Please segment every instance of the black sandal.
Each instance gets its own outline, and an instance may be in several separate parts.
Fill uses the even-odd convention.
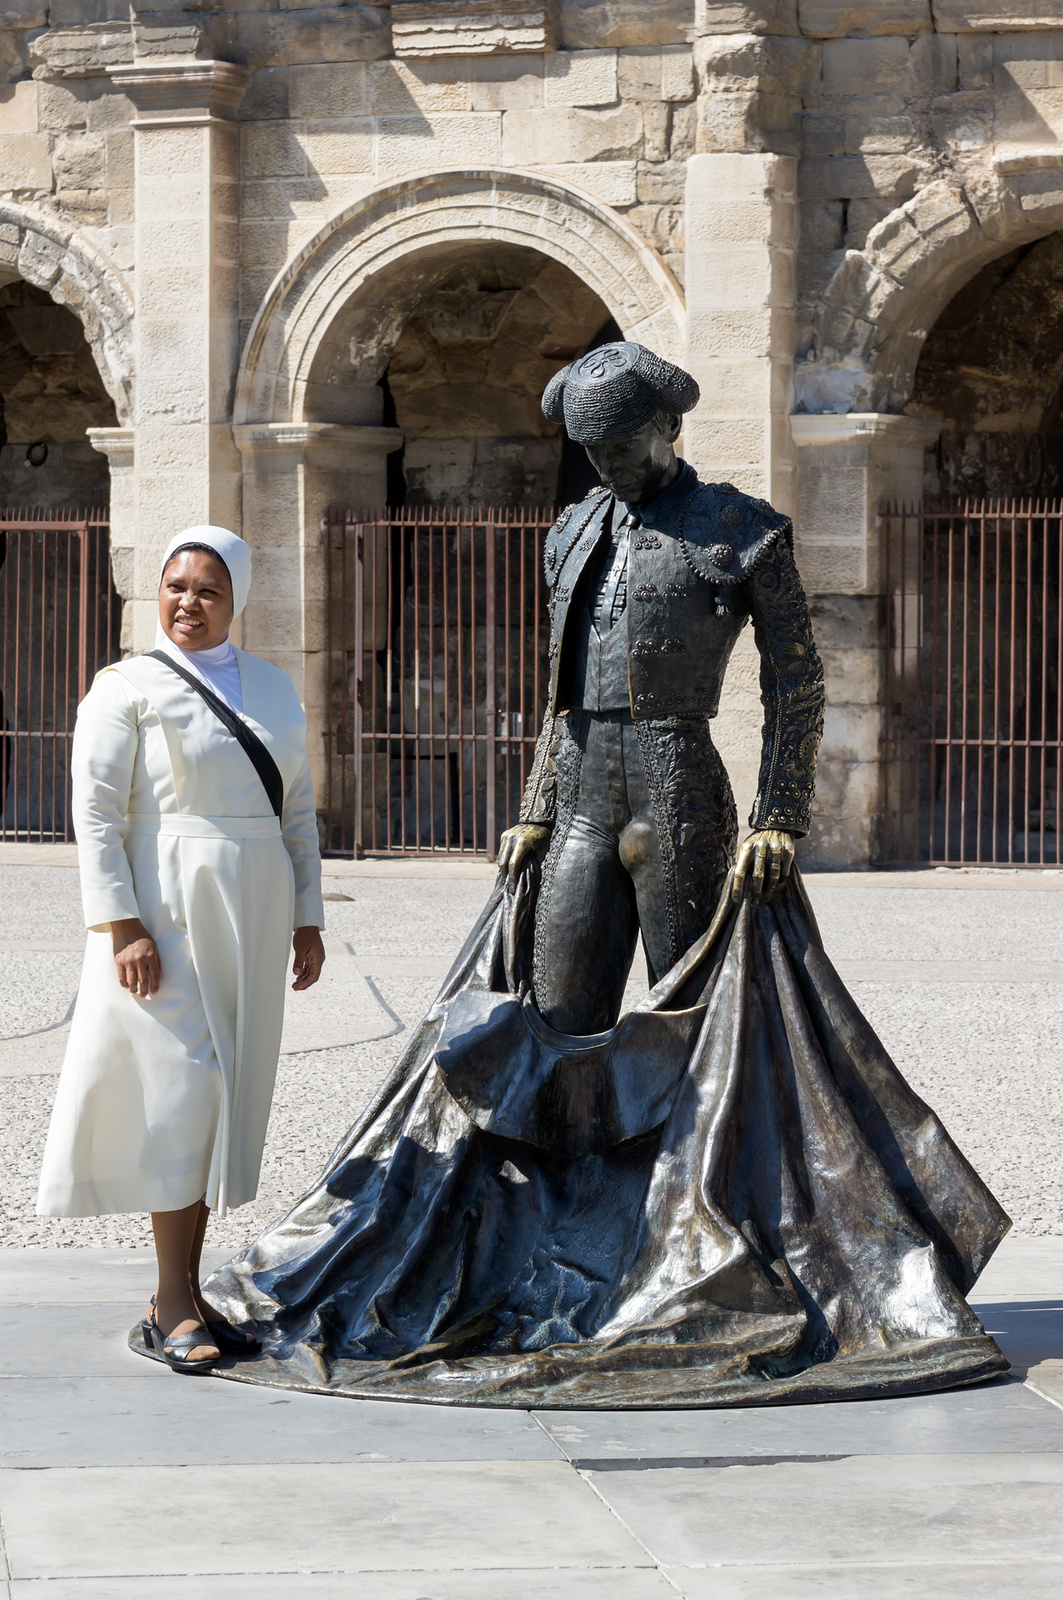
[[[233,1327],[229,1322],[220,1319],[207,1321],[203,1324],[219,1351],[232,1354],[254,1354],[262,1349],[261,1341],[252,1335],[248,1335]],[[149,1349],[153,1348],[150,1322],[144,1318],[141,1323],[145,1346]],[[157,1298],[153,1295],[150,1301],[153,1317]]]
[[[216,1363],[218,1356],[192,1361],[188,1359],[189,1353],[198,1346],[206,1346],[213,1342],[207,1335],[207,1331],[201,1324],[186,1334],[164,1336],[158,1326],[153,1305],[151,1321],[146,1325],[154,1351],[174,1372],[189,1373],[207,1373]]]

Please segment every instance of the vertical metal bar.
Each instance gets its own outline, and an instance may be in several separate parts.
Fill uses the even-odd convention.
[[[352,712],[352,743],[354,748],[352,853],[356,860],[364,854],[364,698],[365,656],[364,619],[365,591],[365,523],[359,521],[354,524],[354,656],[355,682]],[[344,574],[344,589],[346,594],[346,566],[347,522],[345,516],[343,528]],[[349,681],[349,671],[344,671],[344,682]]]
[[[994,637],[993,682],[993,735],[992,758],[993,794],[992,817],[992,852],[991,859],[994,864],[999,861],[999,812],[1001,725],[1001,608],[1002,580],[1001,519],[998,514],[994,519],[994,542],[995,556],[994,579]]]
[[[370,850],[378,848],[379,809],[378,779],[379,736],[381,723],[380,667],[378,645],[380,633],[379,605],[381,528],[377,521],[367,524],[372,560],[371,581],[371,623],[372,687],[369,748],[371,757],[370,776]]]
[[[457,796],[452,780],[451,768],[453,715],[451,701],[450,670],[450,642],[452,637],[450,563],[446,526],[440,527],[440,542],[442,566],[443,672],[444,718],[444,791],[446,834],[446,847],[448,852],[455,843],[453,836],[453,815]],[[460,831],[456,844],[460,851]]]
[[[468,747],[464,724],[464,659],[465,651],[463,611],[462,536],[462,524],[459,519],[455,526],[455,558],[456,643],[457,651],[456,660],[458,728],[459,732],[458,777],[459,849],[464,850],[465,840],[465,761]]]
[[[986,583],[985,560],[986,532],[984,502],[981,502],[977,513],[978,523],[979,557],[978,584],[977,703],[976,729],[977,745],[976,824],[977,831],[974,861],[980,863],[983,858],[984,782],[985,752],[985,589]]]
[[[959,861],[964,861],[967,856],[967,800],[969,691],[968,686],[969,660],[969,626],[970,552],[971,525],[969,519],[965,518],[962,526],[963,548],[963,571],[960,607],[962,633],[959,731],[960,741]]]
[[[485,530],[485,570],[484,574],[485,606],[485,797],[486,805],[485,828],[485,847],[489,861],[497,858],[497,755],[496,744],[498,712],[496,646],[496,523],[492,520],[487,523]]]
[[[435,553],[435,526],[431,522],[426,525],[427,606],[428,707],[428,748],[429,754],[428,769],[429,791],[429,847],[433,853],[438,849],[436,830],[436,771],[438,758],[435,717],[435,623],[434,619],[435,597],[434,569]]]
[[[1042,523],[1041,596],[1041,633],[1039,654],[1040,660],[1041,702],[1039,725],[1040,751],[1040,793],[1038,805],[1040,820],[1040,862],[1042,866],[1046,864],[1045,845],[1047,826],[1046,806],[1047,802],[1046,766],[1048,743],[1048,663],[1049,621],[1048,598],[1049,520],[1048,503],[1045,499]]]
[[[1009,700],[1008,733],[1009,777],[1008,790],[1008,863],[1014,862],[1014,791],[1015,775],[1014,768],[1016,725],[1015,687],[1016,653],[1017,591],[1017,530],[1013,499],[1010,516],[1011,550],[1011,605],[1009,651]]]

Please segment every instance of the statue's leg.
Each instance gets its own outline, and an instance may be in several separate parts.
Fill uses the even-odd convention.
[[[624,753],[631,821],[620,837],[621,858],[632,877],[651,984],[664,974],[709,925],[736,851],[738,821],[727,771],[712,741],[708,719],[674,719],[666,723],[641,723],[626,730]]]
[[[536,921],[534,987],[537,1006],[549,1025],[563,1032],[581,1034],[599,1032],[612,1026],[617,1019],[638,935],[638,918],[633,884],[619,859],[617,822],[625,819],[623,792],[621,755],[622,729],[615,720],[585,718],[583,747],[570,794],[559,793],[558,819],[545,868]],[[559,760],[559,790],[567,764]]]

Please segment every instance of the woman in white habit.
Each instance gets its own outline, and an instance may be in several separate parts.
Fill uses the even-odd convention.
[[[78,712],[73,748],[73,805],[88,942],[73,1022],[45,1151],[38,1203],[39,1214],[73,1216],[150,1211],[160,1274],[147,1325],[154,1349],[175,1371],[205,1371],[220,1353],[255,1349],[254,1341],[223,1319],[200,1293],[199,1264],[207,1217],[254,1199],[278,1061],[288,952],[293,948],[296,991],[316,983],[324,960],[320,866],[314,794],[306,754],[305,719],[292,682],[281,670],[229,644],[229,626],[246,604],[251,578],[250,546],[225,529],[195,526],[172,540],[163,557],[157,651],[116,663],[99,673]]]

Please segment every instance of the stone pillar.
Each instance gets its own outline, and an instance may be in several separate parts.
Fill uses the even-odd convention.
[[[324,800],[326,702],[325,646],[326,642],[324,513],[332,506],[368,511],[386,503],[387,456],[403,444],[403,430],[384,427],[309,422],[241,424],[231,430],[243,461],[243,535],[255,549],[255,581],[245,618],[244,647],[277,664],[292,677],[307,713],[309,750],[319,802]]]
[[[135,104],[135,258],[136,262],[135,393],[136,460],[133,648],[148,649],[154,636],[159,554],[171,535],[194,523],[215,523],[239,530],[239,462],[229,423],[230,395],[238,358],[238,128],[234,119],[249,75],[247,69],[227,62],[154,58],[111,69],[112,80]]]
[[[876,853],[881,816],[881,751],[883,731],[883,687],[884,563],[880,543],[880,509],[890,501],[917,503],[922,499],[925,450],[936,442],[942,423],[899,415],[851,413],[838,415],[794,415],[790,420],[797,453],[796,517],[797,559],[810,602],[826,680],[826,722],[817,775],[816,811],[813,830],[801,853],[804,864],[838,868],[866,864]]]
[[[794,279],[796,160],[790,156],[734,152],[696,155],[689,161],[686,188],[686,230],[687,366],[699,382],[703,399],[686,424],[682,448],[704,479],[733,481],[743,491],[770,499],[778,509],[793,513],[792,445],[789,428],[794,346]],[[751,632],[745,630],[733,655],[714,732],[735,790],[742,827],[753,802],[760,760],[762,713],[759,697],[759,663]]]
[[[110,546],[113,578],[123,604],[121,643],[123,655],[133,650],[134,565],[136,540],[136,496],[134,466],[134,429],[130,427],[88,428],[87,435],[92,447],[108,457],[110,476]]]

